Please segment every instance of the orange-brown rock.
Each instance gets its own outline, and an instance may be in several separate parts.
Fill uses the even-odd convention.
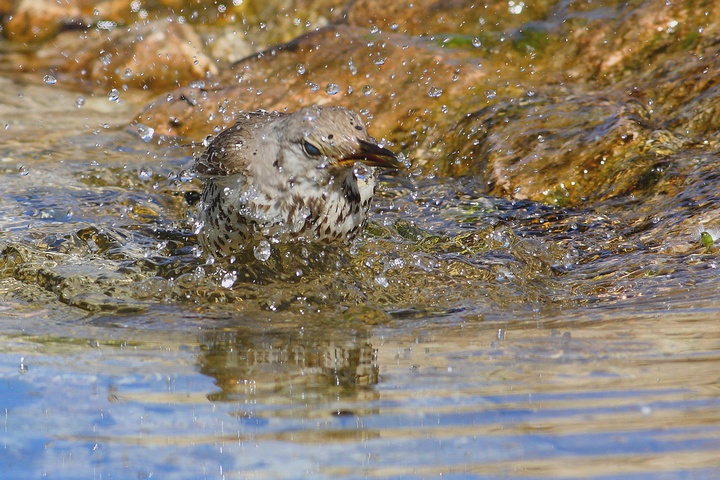
[[[439,172],[446,175],[472,175],[480,178],[488,193],[518,199],[533,199],[553,204],[576,204],[645,190],[653,185],[662,175],[667,155],[676,152],[684,145],[683,141],[654,122],[648,109],[640,102],[631,98],[597,94],[557,102],[544,98],[533,98],[522,104],[506,102],[484,109],[464,118],[431,147],[441,148],[443,156],[449,160]]]
[[[450,1],[428,0],[404,0],[389,2],[385,0],[357,0],[349,3],[344,15],[349,24],[366,27],[375,26],[379,29],[417,36],[424,36],[445,34],[477,35],[479,40],[488,32],[498,32],[519,26],[523,24],[545,18],[556,2],[546,0],[526,3],[519,0],[504,2],[479,2],[472,0],[454,0]]]
[[[373,118],[375,134],[407,146],[416,146],[427,135],[452,124],[456,118],[448,112],[458,112],[472,103],[484,104],[486,71],[465,55],[443,49],[431,43],[405,36],[388,34],[370,35],[365,28],[337,25],[309,33],[287,44],[273,48],[258,55],[244,59],[201,88],[182,88],[171,93],[173,100],[167,103],[164,96],[146,109],[138,118],[140,122],[154,127],[158,132],[200,138],[218,128],[232,124],[238,111],[260,109],[294,110],[308,104],[332,104],[346,106]]]
[[[13,10],[15,2],[14,0],[0,0],[0,16],[4,16],[10,14]]]
[[[109,0],[102,2],[92,2],[88,0],[72,0],[60,2],[53,0],[19,0],[6,11],[7,18],[3,25],[3,34],[10,40],[21,42],[35,42],[45,40],[54,36],[66,25],[91,25],[100,20],[119,22],[131,14],[131,0]]]
[[[88,32],[71,31],[62,33],[51,45],[40,52],[39,56],[55,62],[51,67],[81,79],[90,80],[92,84],[118,88],[124,85],[137,87],[167,89],[193,80],[204,79],[210,74],[215,74],[217,69],[212,60],[203,53],[201,40],[191,27],[185,24],[180,24],[172,18],[135,24],[128,27],[119,27],[109,31],[92,30]]]
[[[482,8],[482,14],[471,1],[435,2],[428,0],[383,4],[374,0],[356,0],[343,11],[344,25],[335,24],[242,60],[199,88],[183,88],[159,97],[137,119],[161,132],[199,138],[233,123],[236,111],[262,109],[294,110],[309,103],[333,103],[356,109],[373,118],[373,133],[398,144],[424,171],[444,175],[470,175],[482,178],[488,194],[560,204],[574,204],[647,191],[673,182],[667,173],[677,152],[704,141],[717,145],[711,133],[720,128],[718,63],[720,23],[709,16],[711,1],[689,4],[650,0],[639,6],[616,1],[601,5],[540,2],[530,9],[524,2],[509,2]]]

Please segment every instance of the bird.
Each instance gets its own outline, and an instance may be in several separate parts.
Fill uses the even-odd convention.
[[[235,124],[222,131],[208,143],[205,150],[195,161],[193,169],[197,177],[203,181],[196,231],[204,252],[216,258],[233,256],[256,248],[260,241],[267,248],[272,244],[298,242],[328,244],[349,244],[363,229],[367,221],[380,170],[400,170],[403,166],[395,153],[381,145],[372,137],[358,114],[343,107],[312,105],[291,113],[264,110],[240,113]]]

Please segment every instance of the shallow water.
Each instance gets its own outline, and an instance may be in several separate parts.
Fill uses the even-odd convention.
[[[79,109],[78,93],[28,78],[2,80],[0,105],[5,133],[0,141],[0,299],[0,407],[4,413],[0,465],[9,478],[219,478],[475,476],[479,477],[712,478],[720,467],[720,341],[717,251],[700,244],[702,213],[718,200],[710,172],[675,195],[612,201],[579,211],[484,197],[472,179],[429,178],[411,173],[384,178],[372,223],[363,238],[349,250],[302,253],[278,251],[268,262],[242,267],[207,265],[195,247],[192,210],[183,195],[199,185],[183,176],[194,150],[156,136],[146,143],[127,127],[141,99],[123,91],[119,102],[88,94]]]

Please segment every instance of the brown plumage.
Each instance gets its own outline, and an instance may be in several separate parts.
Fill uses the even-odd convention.
[[[296,241],[317,242],[348,242],[356,236],[365,224],[375,187],[378,168],[396,169],[402,166],[391,151],[378,145],[368,133],[361,119],[356,113],[340,107],[310,106],[291,114],[261,111],[242,114],[238,122],[218,135],[196,161],[195,170],[204,181],[199,218],[199,235],[206,252],[216,256],[232,255],[256,245],[264,239],[271,243]]]

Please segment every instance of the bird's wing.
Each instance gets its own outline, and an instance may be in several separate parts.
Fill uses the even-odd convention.
[[[259,110],[254,112],[241,113],[238,117],[238,121],[231,127],[223,131],[214,138],[199,157],[195,159],[194,170],[200,177],[213,177],[233,175],[246,172],[249,159],[247,154],[249,145],[259,129],[268,122],[288,114]]]

